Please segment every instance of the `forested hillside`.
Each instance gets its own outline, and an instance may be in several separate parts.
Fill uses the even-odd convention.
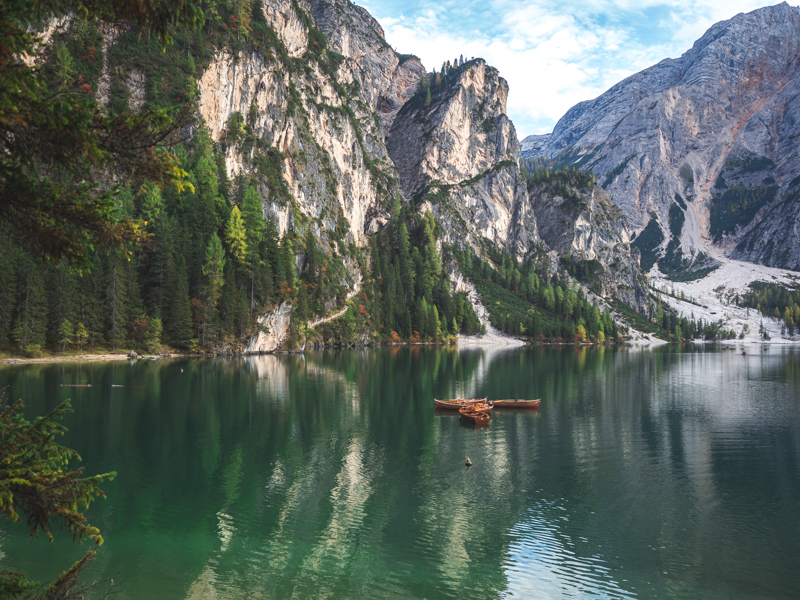
[[[117,186],[117,217],[141,224],[143,242],[127,242],[117,250],[92,249],[81,265],[67,260],[45,260],[9,234],[0,235],[0,350],[36,355],[44,348],[55,351],[133,348],[151,353],[161,350],[240,349],[257,327],[256,317],[281,301],[293,303],[292,344],[306,337],[305,323],[340,307],[358,272],[363,279],[361,292],[342,319],[308,333],[315,341],[336,343],[383,339],[437,340],[479,331],[480,323],[463,295],[453,296],[436,247],[433,220],[406,214],[397,202],[394,221],[366,247],[356,247],[341,217],[339,229],[320,237],[320,228],[296,209],[294,223],[280,236],[273,218],[265,218],[260,192],[266,184],[271,201],[294,203],[281,172],[280,151],[265,147],[253,132],[255,105],[248,116],[232,113],[226,128],[224,145],[214,144],[201,119],[195,113],[191,130],[172,146],[185,174],[182,186],[165,186],[132,179]],[[265,23],[262,2],[206,2],[206,24],[200,31],[179,27],[172,34],[175,42],[164,51],[159,41],[144,39],[135,28],[114,30],[115,43],[102,52],[103,32],[97,22],[77,17],[54,35],[46,51],[41,77],[52,91],[89,98],[95,93],[110,115],[132,110],[150,112],[164,110],[181,125],[184,113],[193,112],[198,76],[220,48],[233,53],[256,50],[292,69],[305,69],[305,61],[291,59],[275,31]],[[224,152],[226,145],[249,146],[254,159],[251,173],[229,181]],[[308,20],[316,60],[338,61],[334,52],[325,52],[325,37]],[[133,73],[144,74],[141,95],[124,79]]]
[[[505,112],[508,84],[482,60],[456,60],[430,75],[413,56],[397,55],[385,41],[379,25],[364,10],[349,3],[295,0],[202,1],[203,26],[176,25],[165,38],[147,35],[127,20],[105,24],[79,14],[39,26],[46,36],[32,77],[52,97],[65,98],[122,132],[114,162],[97,157],[60,164],[43,161],[33,178],[78,182],[88,172],[94,182],[84,190],[89,199],[104,199],[104,216],[117,227],[85,238],[55,237],[52,249],[7,226],[0,233],[0,351],[34,356],[43,351],[70,352],[116,350],[242,351],[255,334],[270,334],[263,318],[273,311],[292,315],[285,336],[275,342],[281,348],[383,341],[444,341],[483,330],[467,293],[453,291],[459,268],[479,288],[493,323],[506,332],[542,340],[606,340],[618,337],[612,318],[593,307],[569,276],[562,261],[549,269],[518,161],[519,143]],[[125,164],[127,148],[146,149],[167,175]],[[470,133],[462,148],[451,145],[462,124],[451,119],[454,105],[466,111]],[[137,124],[153,138],[137,146]],[[66,215],[81,225],[82,205]],[[46,218],[58,222],[63,214],[47,213]],[[554,189],[572,199],[564,186]]]

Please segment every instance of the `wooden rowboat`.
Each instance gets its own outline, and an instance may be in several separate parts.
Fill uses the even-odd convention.
[[[473,422],[478,425],[488,424],[491,418],[489,414],[477,411],[459,411],[462,417]]]
[[[534,399],[530,400],[524,399],[500,399],[498,400],[493,400],[492,403],[496,408],[538,408],[542,399]]]
[[[435,408],[447,410],[458,410],[463,406],[482,404],[487,402],[487,398],[475,399],[453,399],[439,400],[434,398]]]
[[[487,414],[493,410],[493,405],[489,403],[485,403],[481,404],[477,404],[460,407],[459,411],[462,415],[466,412],[479,412]]]

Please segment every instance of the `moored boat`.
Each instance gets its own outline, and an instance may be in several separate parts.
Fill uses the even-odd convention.
[[[462,415],[466,412],[479,412],[487,414],[493,410],[494,406],[490,403],[484,403],[480,404],[477,404],[460,407],[459,411]]]
[[[459,411],[462,417],[473,422],[478,425],[487,424],[491,418],[489,414],[477,411],[471,411],[468,410],[464,411]]]
[[[493,400],[492,403],[496,408],[538,408],[542,399],[534,399],[530,400],[526,399],[500,399],[498,400]]]
[[[487,398],[473,399],[451,399],[439,400],[434,398],[435,408],[447,410],[458,410],[463,406],[468,406],[472,405],[483,404],[487,402]]]

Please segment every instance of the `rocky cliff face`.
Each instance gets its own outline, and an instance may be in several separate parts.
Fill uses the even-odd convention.
[[[382,99],[400,93],[390,90],[399,61],[384,39],[379,25],[361,9],[345,1],[293,2],[289,0],[270,0],[264,5],[267,22],[279,36],[274,51],[235,56],[221,52],[201,77],[199,109],[215,141],[225,144],[228,171],[231,177],[242,173],[263,175],[261,191],[266,213],[275,217],[281,233],[291,226],[298,213],[312,220],[320,235],[335,231],[363,246],[366,235],[376,232],[388,217],[387,208],[395,192],[395,170],[384,146],[382,124],[375,114]],[[244,143],[230,129],[232,117],[238,116],[251,126],[257,143]],[[317,25],[327,37],[327,48],[319,47],[326,42],[313,33]]]
[[[387,143],[389,153],[398,169],[400,189],[408,200],[433,212],[443,226],[446,242],[462,245],[465,241],[478,248],[481,239],[487,239],[522,258],[539,240],[536,222],[518,165],[519,145],[513,125],[506,115],[508,86],[495,69],[478,58],[450,71],[438,85],[433,82],[429,99],[421,92],[405,103],[390,128]]]
[[[796,232],[800,227],[800,170],[795,141],[800,132],[800,9],[783,4],[740,15],[715,25],[680,58],[666,60],[619,83],[597,99],[576,105],[559,121],[550,137],[526,140],[529,148],[523,155],[553,157],[562,152],[568,162],[595,173],[599,181],[625,213],[633,228],[641,234],[651,220],[658,224],[662,240],[658,251],[673,269],[723,253],[775,266],[791,267],[800,264],[800,246]]]
[[[530,184],[528,191],[536,216],[541,237],[547,246],[559,256],[565,268],[599,296],[616,297],[628,305],[642,311],[647,307],[646,283],[640,269],[638,251],[631,248],[627,221],[618,206],[614,205],[609,194],[596,185],[556,187],[552,182],[539,182]]]

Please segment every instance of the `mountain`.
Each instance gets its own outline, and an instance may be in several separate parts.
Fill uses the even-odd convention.
[[[530,205],[525,183],[519,168],[519,145],[514,127],[506,114],[508,83],[481,59],[475,59],[445,73],[445,81],[434,86],[427,102],[422,90],[401,108],[389,132],[387,143],[389,154],[398,169],[400,188],[405,198],[425,210],[430,210],[443,225],[445,244],[461,244],[466,241],[478,249],[481,239],[489,240],[522,260],[539,241],[535,217]]]
[[[76,272],[55,264],[41,264],[1,234],[0,243],[0,349],[35,355],[43,348],[126,347],[152,353],[162,347],[186,350],[263,352],[379,341],[444,341],[480,332],[484,326],[541,340],[614,340],[619,333],[610,313],[599,310],[618,300],[643,312],[647,307],[646,289],[627,227],[601,190],[575,183],[575,173],[553,173],[554,180],[540,186],[520,167],[520,143],[506,111],[508,83],[483,59],[449,61],[441,72],[427,73],[418,58],[391,49],[378,22],[364,9],[346,0],[256,0],[215,4],[201,30],[177,28],[167,49],[123,23],[101,24],[78,15],[43,28],[48,41],[39,60],[42,84],[59,90],[72,84],[84,95],[89,91],[107,114],[167,110],[180,104],[198,116],[171,144],[187,175],[182,190],[120,180],[120,212],[144,223],[148,243],[123,249],[93,251],[90,271]]]
[[[523,156],[555,158],[593,173],[623,212],[638,236],[634,243],[641,249],[643,263],[650,266],[658,258],[660,270],[668,275],[715,265],[714,257],[727,256],[784,268],[800,267],[800,163],[796,141],[800,133],[800,10],[785,3],[740,15],[714,25],[679,59],[667,59],[622,81],[596,99],[578,104],[567,112],[549,136],[532,136],[523,141]]]
[[[265,21],[285,50],[279,61],[265,61],[261,52],[233,54],[222,49],[201,75],[199,108],[213,139],[223,146],[230,179],[244,175],[261,181],[259,188],[265,214],[274,218],[281,234],[303,227],[302,222],[310,220],[326,253],[341,247],[325,243],[333,236],[362,249],[401,212],[435,217],[438,253],[447,248],[485,254],[486,244],[506,252],[520,264],[549,249],[539,235],[537,217],[519,161],[520,147],[514,127],[506,113],[508,83],[482,59],[455,61],[442,73],[428,74],[416,56],[396,54],[386,42],[380,24],[364,9],[344,0],[271,0],[264,4]],[[578,263],[587,258],[603,261],[602,292],[622,299],[641,309],[646,303],[641,292],[638,263],[630,258],[627,230],[622,222],[599,219],[590,225],[597,234],[586,246],[562,247],[550,263],[565,276],[558,256],[574,254]],[[263,146],[280,152],[278,185],[287,184],[289,201],[275,199],[274,188],[260,176],[253,144],[227,143],[230,116],[254,111],[253,135]],[[261,317],[260,323],[275,323],[273,334],[258,334],[248,345],[250,351],[272,350],[288,340],[287,309],[284,305]],[[347,263],[350,293],[356,293],[365,274],[358,250]],[[316,27],[326,38],[322,60],[308,61],[317,54],[314,44]],[[453,281],[461,281],[456,261],[444,260]],[[607,251],[594,254],[594,241],[602,238]],[[294,73],[284,67],[301,61],[310,63]],[[410,326],[414,330],[418,319],[412,315]],[[628,252],[628,260],[620,260],[618,254]],[[285,99],[296,99],[295,109]],[[610,250],[618,241],[620,250]]]

